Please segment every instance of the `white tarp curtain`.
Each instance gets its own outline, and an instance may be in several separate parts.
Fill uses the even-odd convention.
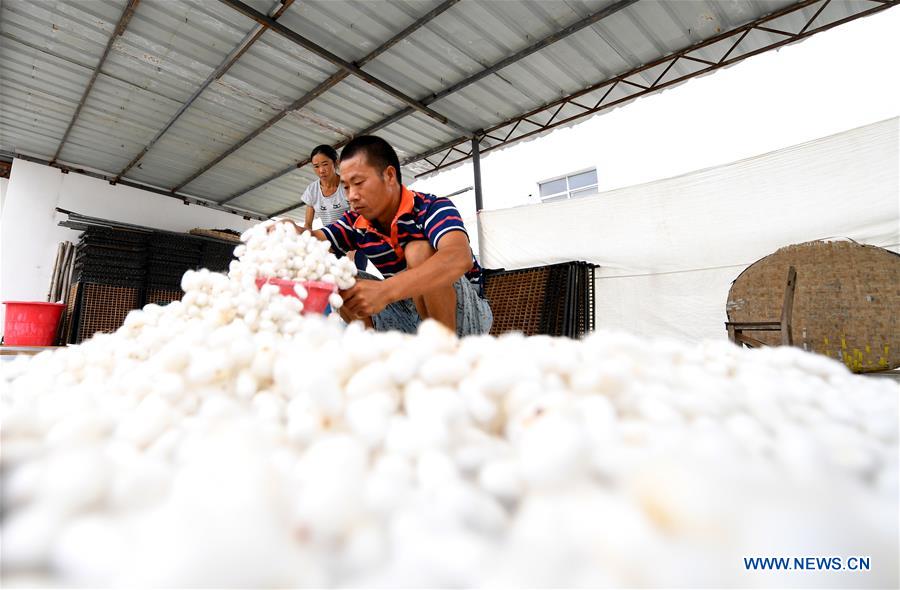
[[[482,261],[487,268],[516,269],[582,259],[602,266],[597,271],[596,308],[598,328],[625,330],[648,336],[664,336],[691,341],[724,337],[725,305],[731,282],[750,264],[784,246],[822,238],[843,237],[897,251],[900,240],[900,157],[898,153],[898,117],[741,161],[651,183],[611,191],[587,198],[509,209],[482,212]]]

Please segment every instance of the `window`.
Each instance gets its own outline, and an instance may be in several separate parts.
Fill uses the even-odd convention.
[[[589,170],[575,173],[559,178],[554,179],[539,183],[539,189],[540,197],[543,202],[550,202],[564,200],[578,197],[597,192],[598,180],[596,168]]]

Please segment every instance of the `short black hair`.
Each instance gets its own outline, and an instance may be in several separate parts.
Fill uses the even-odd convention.
[[[317,154],[321,154],[333,161],[331,162],[338,163],[338,153],[333,147],[329,145],[324,144],[318,146],[313,149],[310,155],[310,162]]]
[[[351,159],[361,153],[365,154],[367,162],[381,173],[389,166],[393,166],[396,172],[398,183],[402,185],[402,180],[398,155],[389,143],[381,137],[370,135],[364,135],[352,139],[343,149],[341,153],[341,160]]]

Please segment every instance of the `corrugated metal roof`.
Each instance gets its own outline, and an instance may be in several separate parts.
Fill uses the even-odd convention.
[[[115,177],[146,149],[124,178],[268,215],[296,204],[304,186],[315,179],[309,167],[296,168],[318,143],[340,144],[371,125],[394,145],[403,160],[434,153],[442,166],[459,158],[460,127],[482,138],[483,151],[591,110],[569,99],[581,91],[584,105],[630,99],[637,88],[651,89],[659,81],[693,74],[730,51],[732,58],[768,47],[807,26],[815,28],[886,5],[870,0],[815,1],[767,0],[624,1],[599,0],[507,1],[471,0],[443,3],[438,0],[303,0],[289,6],[230,68],[208,85],[151,147],[147,148],[199,88],[260,25],[234,0],[140,0],[120,37],[114,34],[126,0],[4,0],[0,9],[0,82],[0,150],[52,159],[111,37],[111,48],[59,154],[59,162],[101,170]],[[438,14],[363,65],[361,70],[395,89],[391,94],[353,75],[340,79],[303,107],[282,116],[282,111],[341,70],[335,63],[347,62],[351,67],[434,9]],[[628,73],[792,5],[803,7],[743,33],[738,47],[731,37],[695,50],[687,58]],[[492,72],[493,66],[601,11],[600,18]],[[333,54],[315,54],[277,30],[278,24]],[[270,0],[250,0],[243,4],[265,17],[280,5]],[[449,125],[408,107],[408,97],[451,120]],[[411,163],[415,171],[434,170],[437,161]],[[623,82],[604,87],[603,82],[625,75]],[[275,116],[281,119],[259,133]]]

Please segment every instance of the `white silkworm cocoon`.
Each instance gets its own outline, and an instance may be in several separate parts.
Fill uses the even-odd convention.
[[[383,562],[388,550],[388,545],[385,531],[374,523],[356,525],[344,542],[344,549],[341,562],[341,568],[351,574],[376,568]]]
[[[322,417],[311,410],[300,412],[290,412],[290,409],[288,414],[286,435],[289,439],[300,446],[306,445],[322,432],[323,421]]]
[[[490,462],[484,465],[479,474],[479,484],[486,490],[502,500],[508,501],[516,499],[524,493],[525,487],[515,462],[510,460],[500,460]]]
[[[493,430],[497,425],[495,422],[499,414],[499,408],[496,402],[483,393],[475,380],[465,376],[459,383],[458,390],[467,410],[469,414],[475,422],[484,427]]]
[[[185,390],[185,382],[181,375],[175,372],[167,372],[160,373],[154,382],[152,390],[164,398],[172,401],[180,399]]]
[[[298,476],[301,481],[300,485],[304,492],[298,495],[295,504],[296,516],[315,531],[328,537],[345,532],[363,508],[362,491],[366,469],[367,453],[364,447],[353,438],[342,435],[329,435],[314,443],[304,454],[298,467]],[[334,469],[335,464],[341,465],[341,469]]]
[[[120,422],[116,431],[116,436],[142,447],[147,445],[164,431],[170,424],[173,418],[171,407],[160,396],[149,396],[140,402],[133,413],[126,415],[124,420]]]
[[[40,505],[30,505],[6,517],[3,526],[3,563],[5,572],[16,571],[32,571],[46,568],[57,537],[65,519],[62,511],[54,506]]]
[[[268,377],[272,374],[275,358],[274,354],[271,352],[260,350],[256,354],[251,363],[250,368],[251,374],[258,379],[264,379]]]
[[[467,528],[489,535],[502,534],[508,524],[508,520],[505,510],[493,497],[472,485],[458,480],[449,482],[439,488],[438,495],[447,512],[454,515],[460,521],[466,524]]]
[[[336,310],[341,308],[343,304],[343,300],[341,296],[337,293],[333,293],[329,295],[328,302],[331,307]]]
[[[285,409],[283,403],[279,397],[267,392],[259,392],[253,397],[252,404],[258,416],[264,420],[275,421],[279,421],[283,418]]]
[[[384,362],[387,370],[394,382],[399,383],[405,383],[411,381],[418,371],[418,362],[403,351],[395,350],[390,353]]]
[[[613,404],[605,397],[598,395],[585,395],[577,404],[577,411],[584,425],[585,433],[594,444],[599,446],[608,442],[615,437],[617,416]]]
[[[396,408],[397,404],[394,397],[385,393],[373,393],[352,400],[347,404],[345,417],[350,431],[371,447],[381,443],[386,436],[390,423],[390,419]]]
[[[4,477],[3,488],[3,498],[8,509],[28,503],[36,497],[40,489],[40,482],[43,470],[43,464],[36,462],[28,462],[17,467]]]
[[[442,452],[433,449],[425,451],[419,456],[417,464],[417,481],[422,488],[426,491],[435,490],[456,482],[460,476],[458,469],[452,459]]]
[[[113,425],[111,421],[101,413],[82,411],[65,417],[48,430],[46,440],[48,444],[64,446],[94,442],[104,438],[112,429]]]
[[[385,440],[385,448],[388,452],[395,453],[406,456],[415,456],[419,450],[418,442],[415,430],[411,420],[404,415],[396,415],[391,417],[387,436]]]
[[[375,391],[393,391],[395,388],[393,379],[385,363],[378,361],[374,361],[364,366],[357,371],[344,386],[344,391],[349,398],[359,397]]]
[[[450,385],[459,383],[468,373],[470,368],[464,361],[453,355],[447,354],[437,354],[425,360],[419,370],[419,376],[426,383],[433,386],[440,385]]]
[[[171,469],[167,462],[169,458],[154,458],[136,453],[134,457],[129,460],[118,463],[109,492],[109,502],[117,510],[135,510],[154,506],[168,489],[172,475]]]
[[[111,573],[115,571],[118,564],[130,549],[127,534],[118,522],[108,517],[88,516],[74,520],[66,526],[55,545],[51,558],[54,568],[75,584],[91,586],[105,586],[111,583]]]
[[[580,478],[586,471],[587,440],[584,432],[578,423],[555,412],[538,417],[533,425],[526,430],[519,445],[519,469],[524,479],[533,486],[559,485],[568,480]]]
[[[235,392],[238,397],[244,399],[250,399],[257,391],[257,380],[251,372],[247,370],[243,370],[238,375],[235,381]]]
[[[110,476],[108,463],[102,455],[98,447],[79,447],[72,449],[67,449],[52,455],[44,467],[40,487],[40,495],[43,501],[65,513],[75,512],[94,506],[105,498],[108,482]]]

